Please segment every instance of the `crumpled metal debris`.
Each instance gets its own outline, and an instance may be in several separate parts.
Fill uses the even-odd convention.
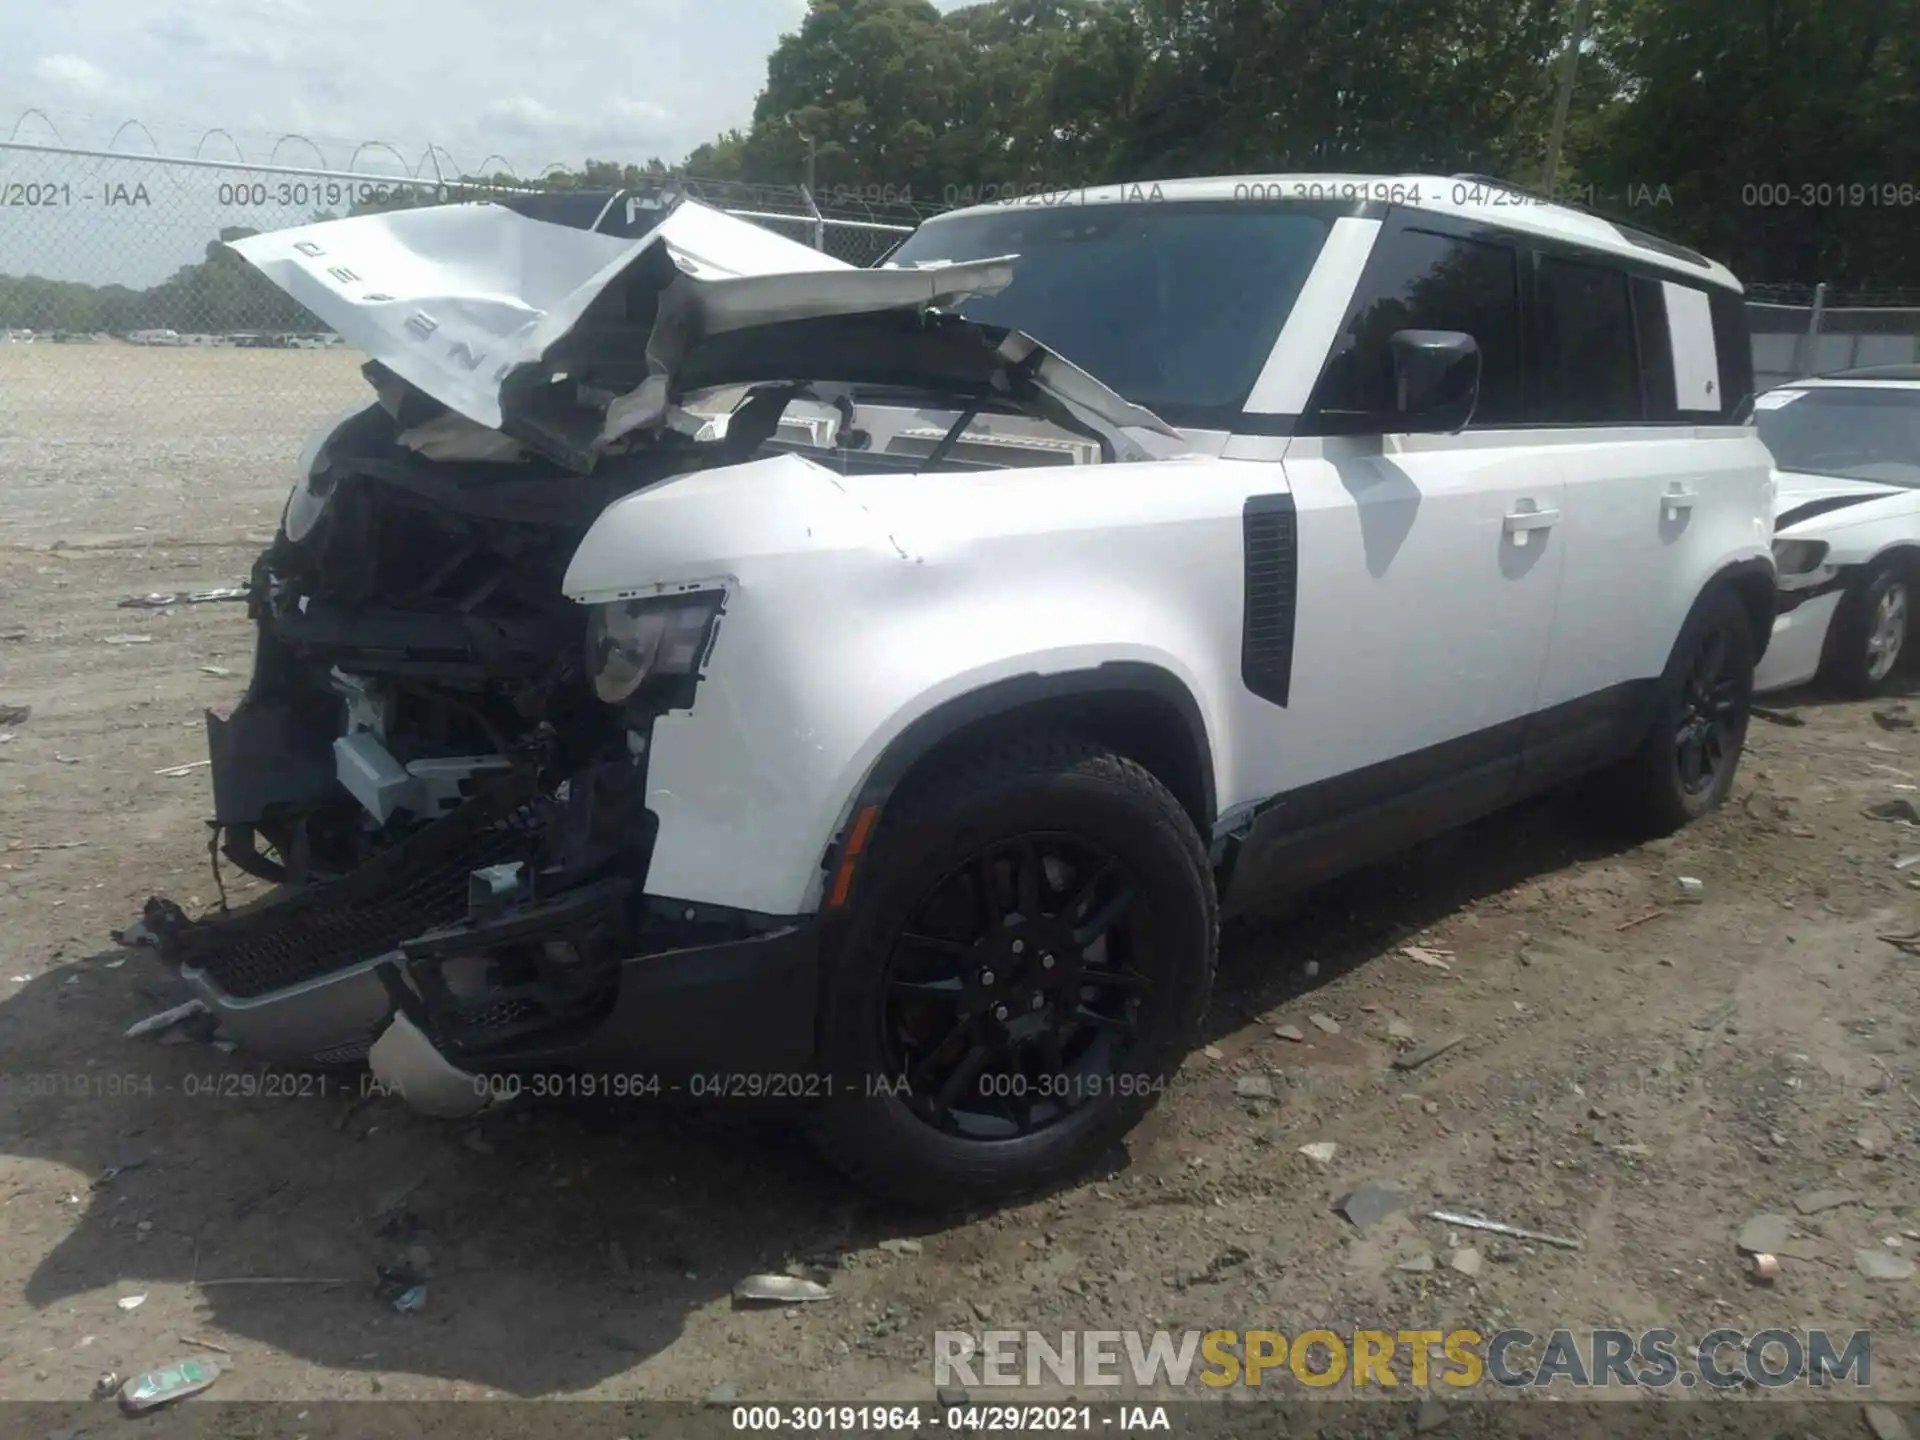
[[[116,608],[146,609],[161,609],[182,605],[244,601],[249,593],[245,587],[235,586],[198,591],[170,593],[153,593],[125,598],[118,603]]]
[[[749,1303],[781,1304],[814,1303],[831,1299],[833,1295],[828,1288],[813,1281],[787,1275],[766,1273],[748,1276],[734,1287],[733,1294],[736,1300]]]

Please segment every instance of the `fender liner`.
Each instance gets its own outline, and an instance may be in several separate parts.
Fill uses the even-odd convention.
[[[1199,704],[1185,683],[1168,670],[1142,661],[1111,661],[1089,668],[1049,673],[1029,672],[997,680],[945,701],[913,720],[887,745],[855,795],[842,831],[833,838],[822,863],[829,876],[839,866],[853,818],[870,806],[882,809],[912,768],[943,743],[976,726],[1057,703],[1110,695],[1148,696],[1167,703],[1182,720],[1193,766],[1194,795],[1181,798],[1199,808],[1193,820],[1203,836],[1209,833],[1217,811],[1215,771],[1212,748]]]

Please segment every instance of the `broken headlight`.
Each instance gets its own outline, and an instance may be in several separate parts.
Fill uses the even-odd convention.
[[[724,597],[718,589],[678,595],[598,604],[590,608],[586,642],[586,662],[597,696],[606,703],[624,703],[651,675],[686,675],[698,668]]]

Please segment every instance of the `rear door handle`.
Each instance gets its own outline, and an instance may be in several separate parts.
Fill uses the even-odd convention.
[[[1674,511],[1691,510],[1699,497],[1697,492],[1676,486],[1662,496],[1663,509]]]
[[[1507,534],[1518,537],[1517,543],[1525,544],[1525,536],[1530,532],[1549,529],[1556,524],[1561,513],[1555,508],[1527,508],[1508,512],[1504,518],[1504,529]]]

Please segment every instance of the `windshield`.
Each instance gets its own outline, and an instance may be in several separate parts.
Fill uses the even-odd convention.
[[[1920,488],[1920,388],[1834,386],[1797,390],[1790,387],[1767,392],[1756,400],[1755,425],[1781,469]]]
[[[894,266],[1019,255],[1013,283],[997,295],[971,298],[958,308],[971,320],[1023,331],[1173,425],[1225,429],[1241,410],[1324,243],[1331,221],[1321,215],[1240,204],[1142,203],[1009,207],[1003,211],[931,221],[906,240],[888,260]]]

